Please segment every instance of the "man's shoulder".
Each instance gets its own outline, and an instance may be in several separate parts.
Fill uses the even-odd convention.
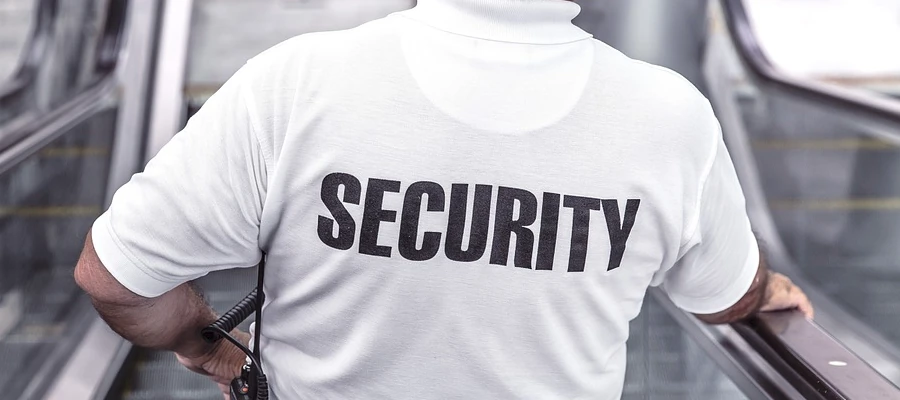
[[[380,19],[346,30],[307,33],[290,38],[266,50],[247,61],[242,74],[244,85],[256,93],[264,93],[267,97],[274,93],[294,93],[300,90],[313,93],[317,88],[334,87],[334,83],[349,75],[362,66],[372,64],[360,61],[365,57],[374,58],[378,50],[372,48],[373,43],[377,44],[391,34],[391,25]]]
[[[705,161],[721,133],[711,104],[701,91],[686,78],[671,69],[631,58],[601,42],[597,41],[597,61],[594,88],[601,93],[600,97],[603,104],[618,108],[621,115],[636,125],[658,128],[649,130],[653,143],[668,143],[674,149],[681,149],[683,153],[696,153],[701,161]]]
[[[386,18],[381,19],[372,21],[350,29],[307,33],[292,37],[264,51],[250,60],[247,64],[256,65],[261,67],[279,65],[306,63],[317,60],[334,60],[341,57],[352,56],[354,49],[358,49],[365,42],[390,34],[391,27]]]
[[[620,92],[618,94],[637,99],[647,106],[675,107],[683,111],[690,109],[700,112],[705,112],[709,107],[709,102],[693,83],[680,74],[668,68],[632,58],[598,40],[594,40],[597,53],[598,70],[602,71],[597,77],[600,83]]]

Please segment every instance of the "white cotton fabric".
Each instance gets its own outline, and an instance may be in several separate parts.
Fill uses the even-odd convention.
[[[579,6],[556,0],[422,0],[418,7],[350,30],[299,36],[258,55],[232,77],[149,164],[116,193],[110,209],[95,222],[92,233],[99,259],[126,288],[150,298],[214,271],[255,266],[264,249],[268,256],[262,351],[274,399],[618,399],[622,394],[628,324],[638,313],[649,285],[663,285],[676,305],[695,313],[714,313],[732,306],[749,289],[759,261],[740,186],[709,103],[691,84],[673,72],[630,59],[571,24]],[[462,250],[477,255],[477,242],[485,242],[482,256],[458,262],[448,241],[452,225],[463,230]],[[462,198],[450,196],[465,185],[465,224],[453,219],[451,211]],[[428,258],[426,232],[439,235],[437,251]],[[476,184],[489,187],[490,201],[476,201]],[[623,248],[613,249],[631,218],[633,222]],[[594,204],[580,220],[575,203]],[[583,271],[569,269],[581,248]],[[487,216],[486,237],[472,229]],[[479,205],[491,210],[473,221],[472,212]],[[335,176],[343,179],[333,192],[326,183]],[[615,252],[622,254],[616,269],[609,270]]]

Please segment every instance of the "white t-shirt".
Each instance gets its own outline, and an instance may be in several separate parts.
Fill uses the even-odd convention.
[[[749,288],[758,264],[757,247],[745,212],[743,196],[710,104],[687,81],[670,71],[630,59],[570,24],[579,6],[556,0],[430,0],[410,10],[346,31],[302,35],[255,57],[218,91],[145,169],[117,192],[111,207],[93,226],[93,241],[102,262],[121,283],[139,295],[152,297],[216,270],[255,266],[264,248],[268,255],[262,349],[274,399],[617,399],[622,393],[629,322],[638,314],[648,286],[662,284],[677,305],[694,313],[714,313],[733,305]]]

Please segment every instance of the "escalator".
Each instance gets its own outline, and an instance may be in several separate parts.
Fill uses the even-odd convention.
[[[900,237],[900,136],[900,102],[875,92],[866,92],[788,76],[773,66],[753,32],[753,24],[741,0],[723,0],[719,9],[722,24],[710,41],[706,69],[711,96],[747,196],[752,222],[776,258],[778,268],[803,285],[821,313],[816,322],[897,385],[900,379],[897,363],[900,359],[897,303],[900,299],[893,287],[900,279],[900,248],[896,245]]]
[[[64,2],[57,0],[35,0],[33,28],[19,66],[8,81],[0,82],[0,196],[0,358],[0,385],[8,398],[37,399],[46,397],[94,324],[96,314],[72,278],[73,267],[80,253],[85,233],[106,205],[117,145],[117,128],[123,121],[114,74],[116,68],[125,25],[125,8],[122,2],[80,0]],[[74,46],[58,53],[49,49]],[[61,13],[70,7],[78,8],[77,12]]]
[[[0,385],[13,393],[25,393],[21,398],[31,398],[42,390],[41,381],[58,374],[58,368],[75,347],[74,341],[86,330],[90,306],[72,280],[72,268],[80,252],[79,243],[92,222],[101,212],[105,194],[110,165],[109,153],[116,114],[114,109],[104,109],[96,112],[81,122],[74,124],[42,148],[0,175],[0,237],[4,238],[1,258],[4,272],[3,299],[9,314],[17,314],[17,322],[0,342]],[[35,379],[21,379],[22,372]]]
[[[20,311],[7,335],[0,329],[0,382],[11,397],[26,399],[220,399],[214,384],[179,367],[172,354],[133,348],[105,330],[73,283],[70,273],[91,222],[108,203],[111,192],[134,172],[151,134],[152,117],[141,115],[153,94],[149,82],[134,83],[120,77],[149,72],[154,49],[163,46],[150,38],[158,35],[163,2],[149,1],[110,2],[102,4],[127,4],[127,9],[105,8],[111,17],[97,51],[104,72],[74,98],[14,129],[20,138],[0,150],[0,268],[5,270],[0,286],[0,311],[5,301]],[[782,313],[735,326],[710,327],[675,309],[662,292],[651,290],[639,317],[632,321],[624,397],[630,399],[900,398],[897,389],[865,364],[872,364],[887,377],[900,363],[886,350],[878,360],[855,342],[864,341],[874,348],[890,348],[890,340],[877,328],[878,310],[866,303],[875,329],[859,337],[860,327],[842,323],[844,315],[824,307],[825,328],[864,359],[859,359],[818,327],[793,313]],[[837,258],[814,257],[838,251],[808,238],[827,230],[812,213],[839,208],[831,203],[810,203],[797,188],[815,187],[825,166],[809,160],[823,155],[811,152],[796,176],[808,183],[785,182],[784,170],[799,171],[784,154],[796,146],[794,133],[802,123],[785,124],[770,113],[759,113],[761,99],[772,102],[768,86],[758,85],[756,91],[719,85],[715,78],[725,76],[710,66],[707,72],[714,101],[748,196],[752,220],[768,245],[774,268],[800,278],[806,271],[839,270],[842,265],[879,266],[876,262],[857,255],[876,254],[870,239],[856,244],[847,231],[890,233],[890,216],[871,214],[841,232],[852,245]],[[215,273],[198,280],[215,310],[224,311],[243,297],[256,283],[253,269]],[[887,190],[863,172],[890,170],[892,159],[886,150],[880,156],[855,159],[860,172],[846,179],[855,197],[874,187]],[[860,132],[843,128],[848,116],[819,110],[816,98],[789,110],[799,121],[827,119],[836,132]],[[833,282],[843,276],[831,275],[832,279],[823,279],[819,296],[829,301],[854,298]],[[738,1],[722,0],[724,20],[734,31],[742,24]],[[729,42],[738,64],[747,64],[742,42]],[[119,44],[133,54],[126,63],[109,61],[119,54]],[[881,151],[885,144],[861,141],[866,151]],[[844,362],[839,374],[830,369],[829,362]],[[867,208],[890,208],[879,199]],[[766,109],[782,109],[782,103],[769,103]],[[127,43],[121,42],[124,31],[131,33]],[[851,142],[839,137],[838,147]],[[809,138],[797,138],[803,146]],[[115,69],[120,79],[108,74]]]

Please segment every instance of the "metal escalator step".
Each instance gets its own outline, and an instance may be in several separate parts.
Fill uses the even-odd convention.
[[[222,399],[222,395],[216,391],[211,392],[207,391],[199,391],[183,390],[181,391],[172,391],[142,392],[131,394],[124,398],[131,400],[218,400]]]
[[[234,292],[247,294],[256,284],[256,268],[250,268],[248,269],[239,269],[222,271],[207,275],[199,280],[198,283],[206,292]]]
[[[0,359],[4,360],[4,363],[13,363],[13,365],[17,365],[30,356],[42,343],[14,342],[5,342],[0,344]],[[2,377],[0,377],[0,382],[2,382]]]
[[[131,400],[140,399],[218,399],[222,397],[216,385],[207,378],[190,372],[179,364],[172,353],[156,351],[142,351],[141,358],[138,362],[128,383],[122,398]]]

